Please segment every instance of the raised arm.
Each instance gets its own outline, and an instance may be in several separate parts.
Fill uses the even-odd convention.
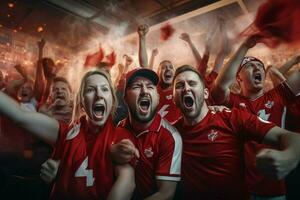
[[[138,28],[139,42],[139,62],[141,67],[149,67],[148,64],[148,59],[146,45],[146,35],[149,30],[149,29],[148,25],[144,24],[145,25],[140,25]]]
[[[116,165],[115,168],[116,180],[111,190],[107,199],[110,200],[130,200],[132,196],[133,192],[135,188],[135,176],[133,168],[128,164],[124,164],[126,165]]]
[[[188,33],[183,33],[180,35],[180,39],[181,39],[187,43],[192,51],[194,57],[196,61],[198,66],[201,64],[202,58],[199,52],[192,41],[191,41],[190,37]]]
[[[155,58],[158,54],[158,49],[156,48],[157,49],[153,49],[152,52],[149,64],[149,68],[153,70],[154,62]]]
[[[40,102],[42,98],[45,91],[46,84],[46,80],[45,80],[43,67],[42,63],[43,51],[45,44],[45,40],[43,39],[37,43],[39,51],[37,64],[36,71],[34,87],[34,94],[37,101]]]
[[[300,137],[299,133],[291,132],[286,130],[279,127],[275,127],[271,129],[266,135],[263,142],[269,144],[275,145],[280,147],[284,150],[264,149],[257,154],[257,166],[261,171],[270,176],[274,178],[281,179],[285,177],[298,165],[300,157]]]
[[[59,125],[58,121],[45,115],[41,114],[37,112],[30,112],[22,110],[18,104],[11,98],[2,92],[0,92],[0,114],[5,116],[12,121],[22,128],[23,128],[44,141],[52,145],[53,144],[55,143],[58,137]]]
[[[294,94],[295,95],[299,95],[300,93],[300,69],[298,69],[288,77],[287,78],[287,82],[290,87],[290,88]]]
[[[273,84],[273,87],[275,87],[281,83],[282,82],[286,80],[286,79],[283,74],[279,71],[279,69],[270,65],[270,67],[269,65],[266,69],[267,75],[268,73]]]
[[[244,41],[238,49],[230,59],[226,65],[222,68],[220,73],[215,81],[211,91],[211,94],[217,104],[220,104],[225,103],[229,95],[230,89],[229,89],[232,84],[235,80],[236,78],[236,74],[242,61],[248,50],[256,45],[257,41],[259,38],[257,36],[253,36]]]
[[[280,67],[278,68],[280,72],[284,75],[289,71],[289,69],[293,68],[292,67],[300,62],[300,55],[297,55],[295,56],[291,59],[289,60],[284,64]]]

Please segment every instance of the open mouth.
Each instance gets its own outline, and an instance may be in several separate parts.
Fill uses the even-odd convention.
[[[105,108],[106,107],[102,104],[96,104],[95,106],[94,104],[93,111],[94,115],[98,118],[102,118],[104,114]]]
[[[65,96],[56,96],[56,99],[65,100]]]
[[[165,79],[172,79],[172,74],[168,74],[170,73],[166,74],[165,75]]]
[[[262,81],[262,75],[260,74],[255,74],[254,79],[254,80],[258,81]]]
[[[21,95],[23,97],[28,97],[30,95],[26,92],[22,92]]]
[[[143,112],[147,112],[149,110],[150,104],[150,100],[148,99],[141,99],[139,102],[139,106],[141,111]]]
[[[194,99],[190,96],[184,96],[183,100],[184,104],[185,107],[189,109],[193,107],[192,106],[194,105]]]

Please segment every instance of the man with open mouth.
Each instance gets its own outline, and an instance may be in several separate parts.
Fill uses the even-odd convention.
[[[224,67],[216,80],[211,92],[214,100],[217,104],[224,104],[230,107],[237,107],[242,108],[256,115],[265,120],[270,121],[283,128],[288,120],[286,116],[286,108],[289,102],[294,99],[300,90],[300,71],[296,72],[285,81],[269,91],[265,92],[264,88],[266,76],[265,68],[263,62],[255,57],[245,56],[249,49],[255,46],[260,38],[256,36],[253,36],[244,41],[229,61]],[[276,196],[279,200],[284,200],[286,192],[284,180],[278,181],[268,178],[259,172],[255,166],[255,155],[262,149],[268,147],[252,141],[247,143],[245,147],[246,160],[246,174],[248,186],[253,198],[271,199]],[[229,87],[236,80],[239,85],[241,90],[240,94],[231,93]]]
[[[299,161],[300,149],[299,147],[300,137],[297,133],[287,131],[276,126],[275,124],[262,119],[241,109],[224,110],[217,113],[208,109],[206,101],[209,95],[203,79],[196,69],[187,65],[177,68],[175,73],[174,82],[174,100],[176,104],[180,109],[183,117],[174,124],[181,135],[183,144],[182,166],[183,194],[184,199],[194,199],[227,200],[237,199],[242,200],[247,199],[247,192],[245,186],[245,180],[244,155],[243,146],[246,141],[253,140],[260,143],[265,143],[283,147],[280,151],[271,149],[264,149],[256,155],[256,166],[264,172],[273,177],[278,179],[282,179],[292,170],[296,167]],[[279,164],[282,168],[278,168]],[[289,162],[295,159],[294,162]]]
[[[40,105],[39,112],[40,112],[61,121],[63,121],[67,123],[70,122],[72,116],[72,112],[73,106],[71,99],[71,88],[68,81],[65,78],[61,77],[54,77],[50,95],[49,100],[48,102],[41,102],[41,107]]]
[[[180,112],[179,110],[175,105],[173,101],[172,83],[174,75],[175,69],[171,61],[169,60],[164,60],[162,61],[161,61],[158,67],[157,72],[159,78],[159,82],[157,88],[157,90],[159,94],[159,104],[157,108],[159,114],[169,122],[172,124],[176,122],[180,116]],[[139,41],[139,55],[140,65],[145,68],[150,68],[149,66],[146,48],[146,35],[149,29],[147,25],[142,25],[138,27]]]
[[[157,91],[158,77],[154,71],[144,68],[137,68],[127,73],[126,78],[126,82],[124,95],[124,99],[128,107],[129,113],[129,117],[122,121],[120,125],[130,130],[135,137],[135,147],[139,150],[140,156],[136,161],[136,169],[135,167],[136,177],[137,199],[143,199],[147,197],[151,199],[171,199],[174,195],[177,183],[180,179],[182,142],[180,135],[174,127],[169,124],[166,120],[162,119],[160,115],[156,113],[159,99]],[[116,154],[121,154],[124,152],[119,152]],[[118,161],[122,163],[124,160]]]

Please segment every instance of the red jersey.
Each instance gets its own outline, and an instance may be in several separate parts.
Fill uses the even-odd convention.
[[[156,115],[154,120],[148,129],[140,133],[134,133],[129,123],[129,119],[128,118],[121,122],[121,126],[125,127],[130,130],[134,134],[135,138],[135,145],[140,153],[140,158],[136,161],[135,172],[137,195],[138,199],[147,197],[153,194],[158,191],[156,180],[167,181],[180,181],[181,160],[182,150],[182,143],[181,138],[179,134],[176,129],[165,120],[158,115]]]
[[[114,168],[111,160],[110,151],[111,144],[118,142],[123,139],[132,137],[130,133],[125,129],[114,127],[110,118],[108,120],[103,128],[96,134],[87,132],[88,126],[85,117],[82,117],[78,123],[71,127],[63,123],[60,122],[59,135],[56,146],[54,158],[60,158],[60,164],[57,177],[58,177],[54,185],[50,199],[106,199],[114,183]]]
[[[160,96],[159,103],[157,110],[161,117],[165,118],[166,120],[172,124],[173,124],[180,118],[181,114],[180,110],[177,108],[173,101],[173,88],[171,87],[167,89],[162,89],[159,85],[157,88]]]
[[[184,199],[225,200],[242,200],[246,198],[247,194],[245,188],[244,153],[243,148],[245,141],[254,140],[261,143],[265,135],[275,124],[263,120],[245,111],[233,108],[231,111],[227,110],[220,112],[209,111],[202,121],[193,126],[186,126],[181,118],[175,125],[178,130],[181,134],[183,143],[182,169],[183,189]]]
[[[240,95],[231,93],[230,95],[229,102],[230,106],[238,107],[242,109],[246,110],[256,115],[265,120],[271,121],[280,127],[285,128],[286,118],[286,114],[288,102],[289,99],[294,97],[294,95],[288,86],[284,81],[283,83],[254,100],[250,100]],[[251,141],[247,143],[245,147],[245,151],[246,174],[248,186],[251,193],[253,193],[264,196],[278,196],[283,195],[286,193],[284,180],[279,181],[268,178],[264,176],[259,172],[255,166],[257,152],[264,148],[271,148],[273,147]]]

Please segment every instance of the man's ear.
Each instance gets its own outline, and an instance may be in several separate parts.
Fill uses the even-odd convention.
[[[209,90],[206,88],[204,88],[204,99],[207,100],[209,96]]]
[[[239,85],[240,85],[240,82],[242,82],[242,78],[241,80],[239,73],[236,77],[236,80]]]

